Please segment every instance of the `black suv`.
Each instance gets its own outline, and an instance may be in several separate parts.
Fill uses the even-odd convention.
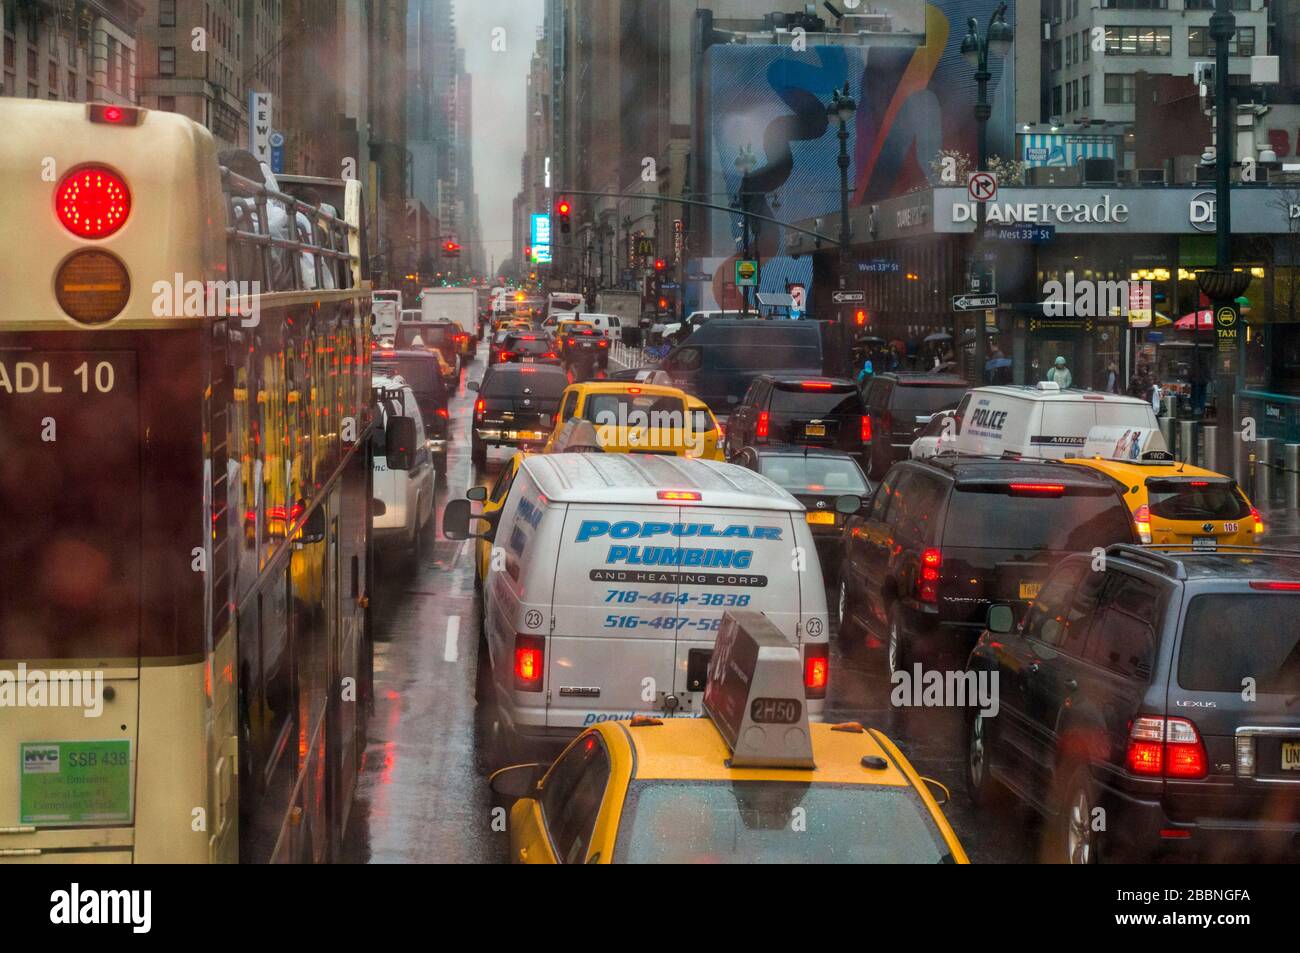
[[[886,660],[889,673],[909,670],[918,653],[965,656],[983,631],[991,604],[1009,603],[1024,607],[1038,595],[1039,587],[1055,564],[1068,554],[1137,540],[1133,517],[1114,482],[1099,472],[1054,461],[959,457],[954,455],[894,464],[875,494],[867,516],[852,516],[845,528],[839,599],[842,637],[852,637],[858,623],[887,632]]]
[[[499,363],[488,368],[482,380],[469,382],[468,388],[478,392],[473,414],[471,432],[471,462],[480,467],[486,462],[487,446],[539,447],[550,437],[562,393],[568,384],[567,374],[555,365],[526,365],[514,363]]]
[[[537,332],[516,331],[507,333],[501,343],[497,356],[497,363],[548,364],[559,366],[561,362],[560,356],[553,348],[547,335]]]
[[[412,389],[430,439],[444,441],[442,450],[435,460],[438,474],[446,473],[446,444],[450,441],[449,396],[437,357],[430,349],[389,350],[385,349],[373,352],[372,373],[376,376],[401,376]]]
[[[998,606],[989,612],[989,628],[969,658],[970,671],[996,674],[1000,705],[992,717],[973,711],[968,719],[968,785],[976,804],[986,805],[1007,788],[1046,816],[1047,858],[1077,863],[1119,858],[1148,861],[1159,854],[1201,859],[1300,860],[1300,611],[1300,553],[1242,547],[1205,554],[1180,547],[1143,548],[1125,545],[1108,548],[1101,570],[1094,556],[1072,556],[1058,566],[1017,628],[1010,607]]]
[[[764,374],[754,379],[747,392],[731,413],[726,428],[726,451],[729,459],[745,447],[772,444],[802,445],[837,449],[856,456],[861,464],[865,461],[867,428],[864,406],[857,385],[849,379],[792,374]]]
[[[923,428],[933,416],[941,411],[955,408],[971,385],[959,376],[928,373],[891,373],[876,374],[867,384],[864,395],[868,420],[864,438],[868,446],[868,474],[874,478],[881,478],[894,462],[908,458],[910,449],[919,429]]]

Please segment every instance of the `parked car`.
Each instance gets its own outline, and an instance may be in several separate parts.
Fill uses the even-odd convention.
[[[376,545],[381,548],[402,547],[408,551],[414,564],[434,538],[433,517],[436,491],[431,450],[418,403],[410,386],[399,376],[377,376],[372,383],[378,410],[375,447],[372,456],[373,500],[371,504]]]
[[[1054,462],[945,457],[896,463],[876,492],[868,515],[851,517],[846,528],[840,587],[841,634],[851,639],[860,624],[885,635],[888,673],[909,669],[915,658],[946,655],[964,658],[983,630],[990,604],[1007,603],[1023,608],[1033,601],[1051,568],[1068,554],[1113,544],[1138,542],[1131,514],[1113,481],[1095,471]]]
[[[380,349],[374,352],[372,364],[374,377],[399,376],[411,387],[418,405],[430,444],[430,450],[439,473],[446,474],[447,445],[450,439],[449,397],[437,356],[427,349],[393,350]]]
[[[894,462],[908,458],[911,446],[921,428],[928,424],[933,416],[943,410],[956,408],[970,386],[963,377],[947,374],[890,372],[875,375],[867,384],[864,395],[868,418],[865,441],[868,445],[869,461],[868,472],[873,478],[880,479]]]
[[[764,374],[755,378],[745,395],[732,411],[726,430],[726,447],[729,458],[745,447],[772,444],[795,444],[839,449],[864,459],[869,426],[858,387],[852,380],[795,374]]]
[[[1047,858],[1076,864],[1118,859],[1148,862],[1163,856],[1204,861],[1300,861],[1300,626],[1300,554],[1248,547],[1203,554],[1184,547],[1152,548],[1122,545],[1108,548],[1102,572],[1090,556],[1069,557],[1054,570],[1027,613],[999,603],[989,611],[989,628],[969,658],[970,671],[997,674],[1001,700],[995,717],[973,711],[968,719],[967,787],[978,806],[987,807],[1007,790],[1046,817]]]
[[[529,365],[500,362],[489,367],[481,381],[471,381],[467,386],[478,393],[472,417],[471,438],[471,460],[476,467],[486,463],[487,447],[508,446],[522,449],[540,447],[550,437],[561,397],[568,383],[567,375],[561,368],[551,365]]]
[[[844,532],[851,514],[837,511],[837,502],[847,495],[857,495],[863,502],[858,512],[868,509],[872,488],[855,457],[842,451],[807,447],[776,446],[772,447],[744,447],[730,461],[761,474],[786,490],[805,506],[807,522],[812,533],[824,576],[828,583],[838,579]]]

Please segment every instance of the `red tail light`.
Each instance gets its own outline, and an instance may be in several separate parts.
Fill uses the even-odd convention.
[[[449,411],[445,408],[440,408],[436,410],[436,414],[441,417],[445,419],[449,419]]]
[[[1131,725],[1126,758],[1126,763],[1131,773],[1148,777],[1163,777],[1183,779],[1202,779],[1208,774],[1208,758],[1202,741],[1194,724],[1186,719],[1140,716]]]
[[[1300,582],[1272,581],[1251,581],[1249,584],[1250,588],[1257,591],[1267,591],[1300,592]]]
[[[515,689],[519,691],[542,692],[545,652],[545,638],[541,636],[522,634],[516,636],[514,655],[514,677]]]
[[[498,362],[507,362],[514,356],[513,352],[503,351],[498,354]]]
[[[1148,504],[1141,504],[1135,512],[1134,517],[1135,524],[1141,543],[1152,543],[1152,538],[1150,520],[1150,508]]]
[[[63,178],[56,192],[56,212],[63,226],[77,236],[90,239],[106,238],[119,230],[125,223],[131,211],[131,194],[124,179],[108,169],[100,166],[78,168]]]
[[[601,348],[608,348],[608,341],[602,340],[597,344]]]
[[[804,381],[800,383],[803,390],[830,390],[834,385],[828,381]]]
[[[702,500],[701,494],[697,491],[673,490],[661,490],[657,492],[657,499],[668,501],[687,501],[698,502]]]
[[[805,696],[810,699],[825,698],[827,690],[829,671],[828,646],[824,644],[804,644],[804,670]]]
[[[557,359],[558,355],[554,352],[548,352],[542,356],[545,359]]]
[[[921,602],[935,604],[938,600],[938,589],[942,564],[942,553],[940,549],[931,547],[924,550],[921,559],[921,570],[917,595]]]
[[[870,415],[863,415],[861,419],[861,441],[868,444],[872,439],[872,423]]]
[[[1257,507],[1251,506],[1250,510],[1252,518],[1255,522],[1255,533],[1263,533],[1265,529],[1265,526],[1263,518]]]
[[[1062,496],[1065,491],[1065,486],[1060,484],[1028,483],[1010,483],[1010,491],[1015,494],[1050,496]]]
[[[769,435],[770,416],[768,411],[764,411],[759,414],[756,430],[756,436],[761,439],[767,439]]]
[[[483,415],[485,408],[485,401],[483,398],[479,398],[476,402],[474,411],[476,415]]]

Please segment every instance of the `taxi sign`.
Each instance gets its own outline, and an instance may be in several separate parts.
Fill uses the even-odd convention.
[[[1096,426],[1089,430],[1084,443],[1083,457],[1099,457],[1109,460],[1136,462],[1163,462],[1173,458],[1168,452],[1162,433],[1157,428],[1131,428],[1120,426]]]
[[[753,611],[728,611],[724,615],[709,664],[703,706],[732,752],[729,767],[815,768],[803,681],[801,652],[764,614]]]
[[[572,418],[564,424],[553,444],[552,451],[557,453],[572,452],[599,452],[603,451],[595,426],[589,421],[579,418]]]

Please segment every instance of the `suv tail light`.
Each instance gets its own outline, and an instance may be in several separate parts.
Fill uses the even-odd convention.
[[[545,652],[545,637],[520,633],[516,635],[514,654],[514,679],[515,689],[519,691],[542,692]]]
[[[485,399],[479,398],[475,404],[474,412],[476,416],[480,416],[484,413],[485,407]]]
[[[804,669],[805,697],[811,699],[826,698],[829,670],[828,645],[824,643],[820,644],[804,644]]]
[[[1141,542],[1145,544],[1151,543],[1152,539],[1150,519],[1150,508],[1148,504],[1143,504],[1139,506],[1134,515],[1134,519],[1137,531]]]
[[[936,604],[938,600],[938,589],[942,564],[942,553],[940,549],[932,547],[924,550],[921,559],[921,570],[917,590],[917,596],[920,601],[931,604]]]
[[[1208,774],[1208,759],[1204,745],[1194,724],[1186,719],[1139,716],[1131,724],[1126,759],[1128,768],[1132,774],[1148,777],[1162,777],[1178,779],[1202,779]]]
[[[872,439],[872,421],[869,414],[864,414],[861,419],[861,441],[868,444]]]
[[[770,419],[770,415],[768,411],[762,411],[759,415],[756,430],[756,437],[762,439],[767,439],[769,435]]]

